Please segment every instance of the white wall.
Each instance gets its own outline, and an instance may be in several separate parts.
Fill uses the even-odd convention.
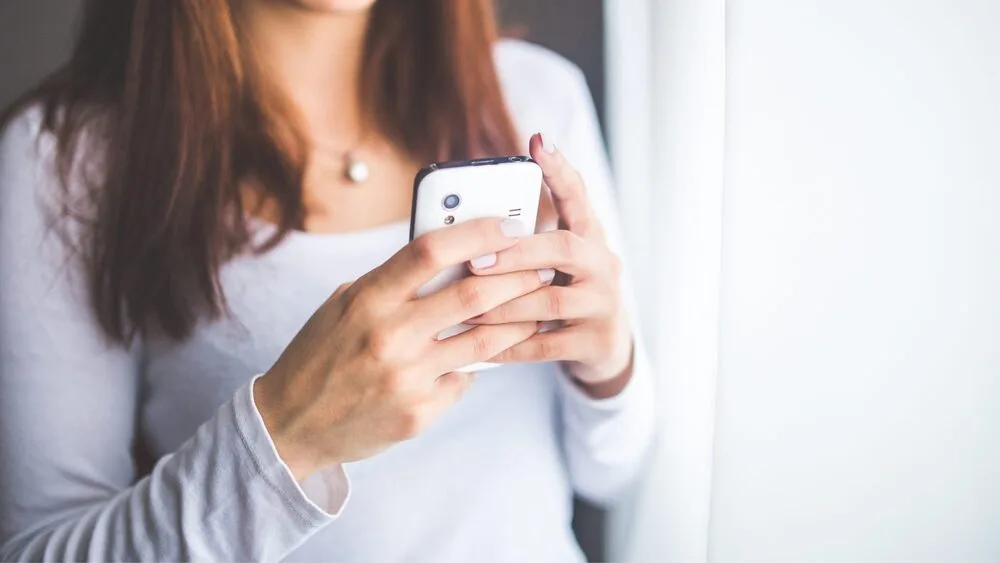
[[[732,0],[728,2],[728,104],[720,342],[710,560],[723,562],[1000,562],[1000,1],[987,0]]]

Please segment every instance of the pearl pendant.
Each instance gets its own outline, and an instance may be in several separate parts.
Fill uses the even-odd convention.
[[[345,170],[347,179],[356,184],[362,183],[368,179],[370,172],[368,165],[364,162],[360,160],[355,160],[352,155],[347,155],[345,159]]]

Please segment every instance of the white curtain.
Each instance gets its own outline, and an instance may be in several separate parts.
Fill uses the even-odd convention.
[[[627,219],[630,260],[636,270],[647,338],[662,377],[659,382],[660,432],[653,468],[639,494],[614,516],[610,542],[615,560],[697,563],[706,559],[711,487],[715,382],[718,363],[719,297],[725,125],[725,5],[724,0],[606,1],[609,86],[608,96],[609,140],[621,196],[621,211]]]
[[[609,139],[646,316],[643,320],[660,372],[661,433],[655,462],[636,497],[616,513],[611,535],[615,561],[680,563],[764,561],[857,562],[1000,562],[1000,40],[1000,1],[987,0],[608,0]]]

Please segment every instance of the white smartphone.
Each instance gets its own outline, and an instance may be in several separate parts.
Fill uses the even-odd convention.
[[[410,240],[432,231],[474,219],[491,217],[514,218],[524,223],[526,233],[534,233],[542,191],[542,170],[533,160],[525,156],[506,156],[457,162],[435,163],[424,168],[415,176],[410,229]],[[441,272],[419,290],[419,297],[432,294],[470,275],[467,264],[459,264]],[[438,334],[439,341],[472,329],[470,325],[460,324]],[[457,370],[465,372],[480,371],[498,366],[490,363],[479,363]]]

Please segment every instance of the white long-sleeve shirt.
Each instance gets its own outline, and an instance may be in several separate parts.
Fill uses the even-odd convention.
[[[91,310],[79,268],[49,225],[48,205],[58,196],[52,162],[54,139],[40,132],[40,112],[36,107],[15,119],[0,136],[0,559],[141,560],[431,562],[577,561],[583,558],[570,530],[572,491],[597,501],[609,500],[636,476],[653,432],[651,375],[640,341],[633,378],[621,395],[605,400],[589,399],[552,364],[511,365],[482,373],[464,398],[420,436],[368,460],[324,469],[298,484],[277,454],[252,400],[254,376],[266,371],[310,315],[337,286],[375,268],[408,241],[406,222],[345,234],[294,233],[268,254],[234,259],[220,273],[232,316],[200,324],[185,342],[148,338],[129,348],[107,344]],[[523,138],[540,129],[555,141],[587,180],[590,197],[617,250],[621,243],[609,171],[592,102],[580,70],[554,54],[528,44],[507,41],[496,46],[496,57],[507,102]],[[130,453],[135,438],[143,440],[159,461],[151,475],[137,479]]]

